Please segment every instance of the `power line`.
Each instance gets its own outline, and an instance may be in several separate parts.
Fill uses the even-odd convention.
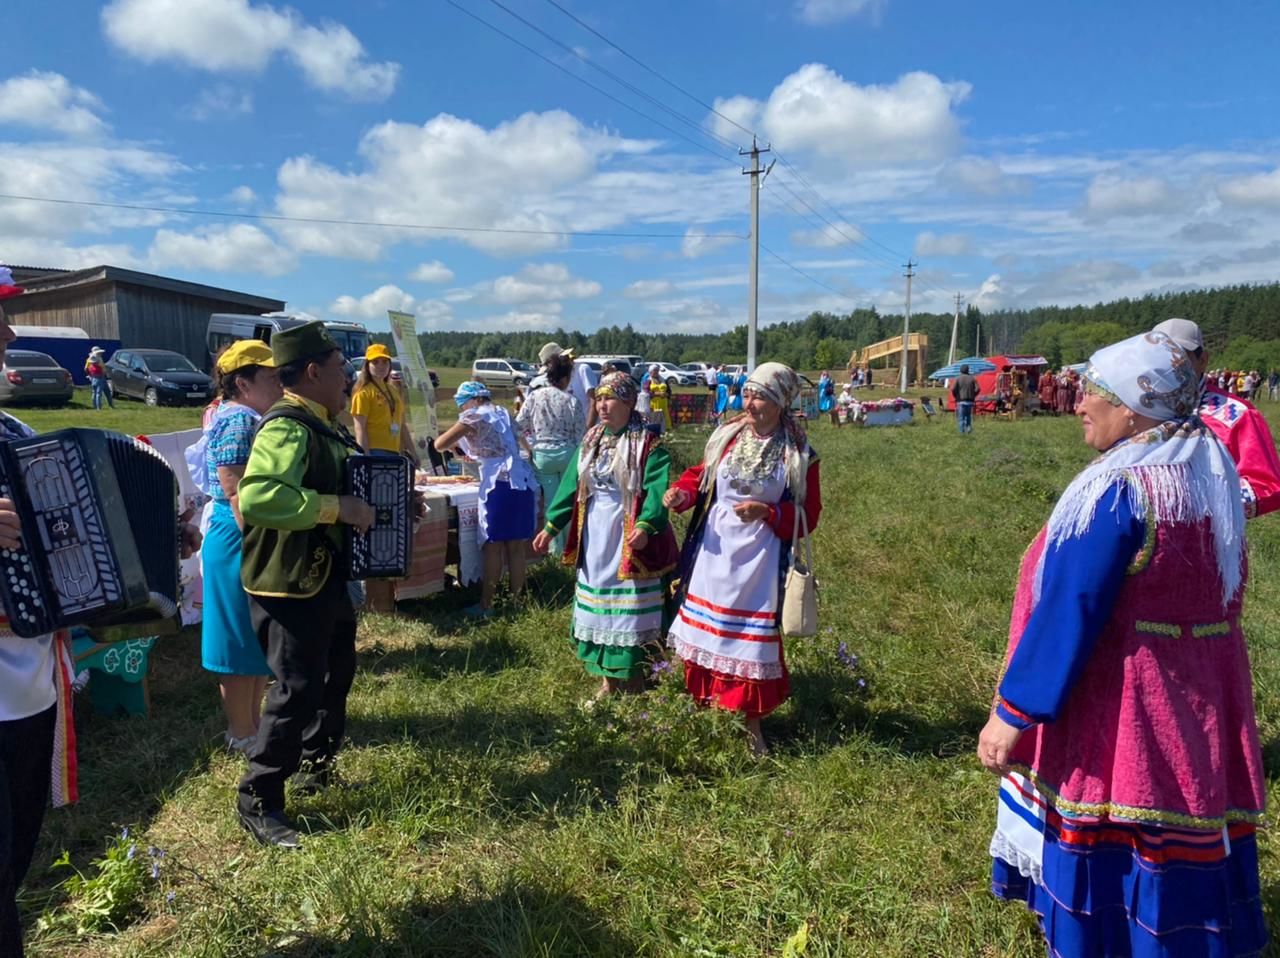
[[[760,244],[760,248],[785,266],[816,285],[856,304],[857,298],[847,291],[843,291],[831,286],[792,263],[763,244]]]
[[[515,11],[499,0],[488,0],[492,4],[588,66],[604,75],[705,136],[733,149],[737,149],[738,145],[712,131],[708,131],[699,121],[692,119],[653,96],[607,68],[597,63],[593,59],[566,43]]]
[[[452,6],[471,18],[536,56],[565,74],[662,129],[719,159],[737,165],[737,161],[727,155],[722,154],[684,134],[623,100],[603,88],[580,76],[541,52],[471,11],[456,0],[445,0]]]
[[[546,1],[579,25],[649,73],[747,135],[755,137],[757,133],[734,120],[683,87],[671,80],[624,49],[616,43],[582,20],[555,0]]]
[[[23,201],[61,205],[204,216],[283,222],[442,232],[568,236],[645,239],[685,238],[688,233],[569,230],[461,226],[294,216],[181,207],[170,207],[0,193],[0,200]],[[703,233],[701,237],[745,240],[749,237],[733,233]]]

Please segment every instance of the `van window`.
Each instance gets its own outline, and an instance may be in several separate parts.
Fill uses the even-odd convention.
[[[209,333],[208,342],[209,352],[215,357],[222,351],[238,340],[234,334],[227,332]]]
[[[266,343],[270,342],[271,337],[274,327],[270,324],[259,324],[254,327],[254,338]]]

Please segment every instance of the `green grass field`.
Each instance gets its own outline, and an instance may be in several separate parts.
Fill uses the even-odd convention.
[[[1016,908],[996,904],[987,892],[987,844],[994,818],[995,782],[971,756],[1000,664],[1017,561],[1064,486],[1090,457],[1075,419],[978,422],[973,437],[958,437],[947,418],[900,429],[810,428],[822,456],[825,511],[815,540],[823,625],[817,638],[787,643],[795,697],[764,724],[775,751],[764,761],[750,761],[740,729],[724,714],[691,710],[672,678],[642,698],[584,710],[594,684],[578,667],[567,639],[571,577],[548,564],[537,568],[531,598],[480,626],[462,620],[466,596],[438,597],[362,622],[343,773],[351,786],[290,803],[311,831],[305,850],[291,855],[259,848],[240,830],[231,807],[242,762],[218,747],[222,724],[214,679],[200,670],[198,636],[162,640],[152,658],[150,720],[79,716],[82,801],[50,815],[22,902],[33,924],[30,953],[43,956],[783,956],[790,938],[806,926],[808,956],[1038,956],[1044,953],[1033,922]],[[1280,772],[1280,516],[1251,524],[1251,579],[1246,618],[1273,799]],[[196,411],[148,410],[130,403],[111,421],[81,411],[29,414],[39,428],[93,421],[142,432],[193,424]],[[86,878],[124,825],[131,829],[102,876],[77,890],[57,885],[68,873],[47,868],[65,849]],[[1274,933],[1280,933],[1280,844],[1263,838],[1263,884]],[[706,433],[688,432],[672,441],[677,462],[694,460]],[[114,904],[120,930],[88,932]],[[852,670],[836,656],[842,642],[860,658]],[[164,850],[152,880],[148,845]],[[134,841],[139,859],[127,863],[121,850]]]

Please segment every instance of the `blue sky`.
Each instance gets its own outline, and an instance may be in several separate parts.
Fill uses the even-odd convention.
[[[644,70],[545,0],[501,0],[505,7],[662,104],[657,105],[600,73],[488,0],[455,2],[550,57],[567,75],[443,1],[269,5],[251,0],[112,0],[108,3],[8,1],[6,56],[0,66],[0,193],[28,197],[316,219],[533,231],[452,233],[0,200],[0,262],[66,267],[111,263],[282,298],[293,308],[385,328],[388,307],[417,312],[422,329],[584,328],[627,321],[644,330],[717,331],[745,321],[748,188],[733,151],[756,130],[783,158],[762,189],[761,319],[764,323],[874,304],[886,312],[902,309],[905,258],[919,261],[913,307],[946,310],[955,292],[983,308],[1075,303],[1227,283],[1275,281],[1280,263],[1280,71],[1271,46],[1280,31],[1280,7],[1272,3],[962,3],[895,0],[656,0],[643,4],[556,0],[597,31],[725,116],[720,117]],[[586,79],[682,134],[686,140],[574,79]],[[664,236],[565,236],[560,231]]]

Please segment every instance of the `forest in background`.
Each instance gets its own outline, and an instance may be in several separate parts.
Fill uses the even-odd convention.
[[[1050,307],[985,312],[970,306],[959,319],[957,355],[970,356],[980,335],[980,354],[1031,353],[1044,355],[1054,366],[1082,361],[1097,348],[1149,328],[1167,318],[1178,316],[1199,322],[1215,366],[1248,369],[1280,368],[1280,282],[1151,295],[1088,306]],[[604,327],[591,333],[564,331],[424,332],[419,336],[428,364],[464,368],[480,357],[513,357],[535,362],[540,346],[551,340],[576,349],[579,354],[640,355],[648,359],[680,363],[696,361],[738,363],[745,361],[747,333],[745,324],[725,333],[696,335],[650,331],[630,325]],[[761,328],[758,333],[758,357],[806,370],[846,367],[853,350],[902,333],[902,314],[881,314],[873,309],[860,309],[844,315],[815,311],[805,318]],[[953,314],[912,313],[911,330],[929,335],[929,369],[939,368],[946,362],[953,324]]]

